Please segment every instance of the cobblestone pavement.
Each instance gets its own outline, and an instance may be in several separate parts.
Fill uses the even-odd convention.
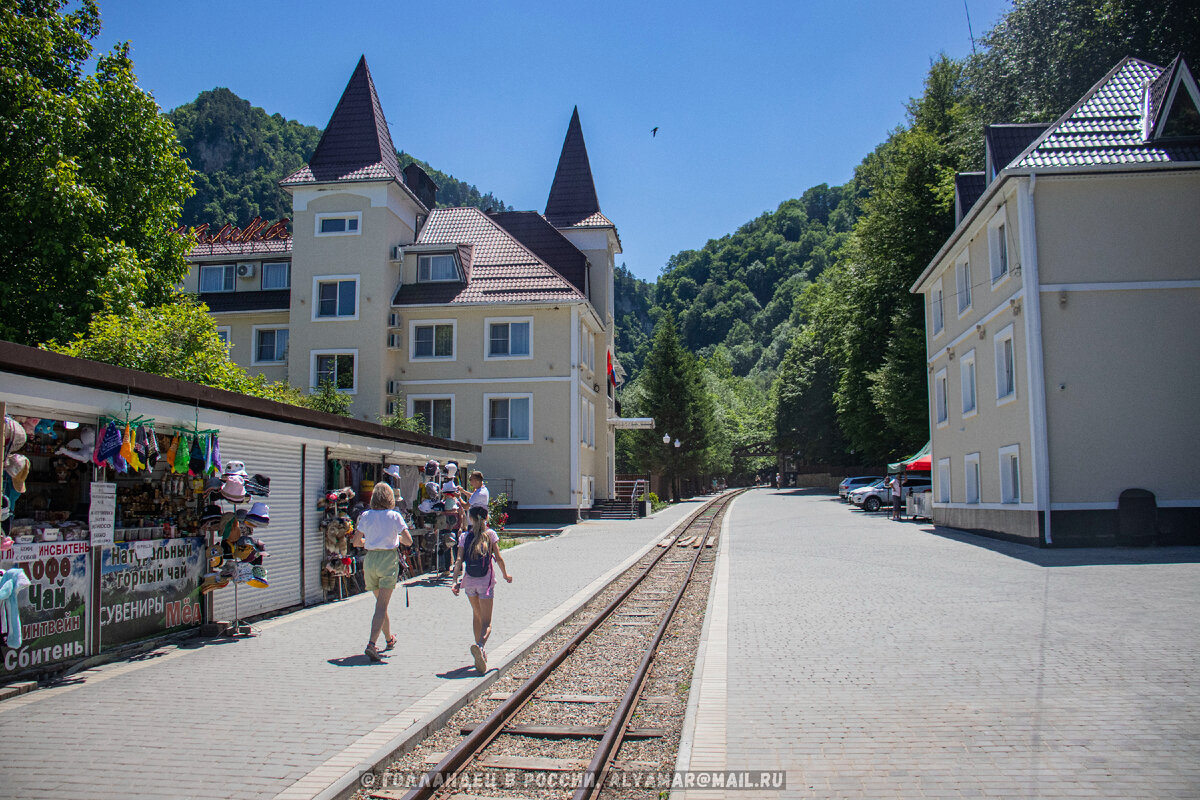
[[[736,798],[1200,798],[1200,548],[1042,550],[854,510],[829,495],[811,491],[762,489],[735,500],[721,554],[727,584],[718,570],[715,609],[727,617],[727,639],[713,624],[705,656],[716,687],[727,681],[723,697],[710,693],[709,714],[701,705],[690,765],[732,769],[787,769],[787,790],[723,792]],[[685,797],[712,798],[719,792],[688,792]]]
[[[436,689],[451,685],[464,693],[477,681],[468,648],[472,641],[469,603],[443,586],[410,588],[410,606],[406,609],[402,589],[392,598],[391,619],[400,644],[384,665],[370,665],[363,653],[374,602],[368,594],[264,622],[253,639],[192,641],[78,674],[69,685],[39,691],[0,703],[0,796],[19,798],[272,798],[308,776],[300,795],[314,795],[312,775],[377,728]],[[700,503],[687,501],[646,519],[629,522],[584,522],[555,538],[531,542],[504,552],[514,583],[498,585],[491,652],[499,653],[507,641],[650,543]]]

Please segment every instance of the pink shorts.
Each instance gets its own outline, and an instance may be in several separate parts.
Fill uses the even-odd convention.
[[[464,593],[468,596],[473,596],[485,599],[490,599],[494,597],[494,593],[495,581],[487,579],[470,579],[473,582],[468,582],[468,579],[463,579],[461,587]]]

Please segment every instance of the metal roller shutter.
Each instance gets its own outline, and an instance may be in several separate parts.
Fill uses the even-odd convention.
[[[263,541],[270,555],[263,563],[267,567],[269,587],[264,589],[242,586],[238,588],[238,615],[243,618],[301,604],[300,572],[301,566],[300,533],[301,444],[248,433],[243,430],[223,431],[220,436],[220,448],[223,461],[238,460],[244,462],[249,475],[260,473],[270,478],[270,495],[265,501],[270,507],[270,524],[255,533]],[[234,590],[232,586],[214,591],[214,608],[217,620],[232,620],[234,613]]]
[[[326,488],[324,484],[325,466],[325,447],[317,443],[307,445],[305,458],[306,464],[305,480],[306,486],[304,516],[306,533],[304,547],[305,552],[304,573],[305,586],[304,603],[310,605],[324,602],[324,594],[321,583],[321,571],[325,555],[324,534],[319,525],[323,512],[317,508],[317,504]]]

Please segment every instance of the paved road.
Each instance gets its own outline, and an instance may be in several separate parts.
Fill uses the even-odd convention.
[[[726,583],[715,604],[727,620],[727,639],[710,632],[708,674],[726,682],[723,693],[710,694],[707,719],[691,766],[787,769],[788,788],[783,793],[729,792],[737,798],[888,798],[1027,797],[1196,798],[1200,790],[1200,548],[1041,550],[851,510],[830,496],[803,490],[756,490],[735,501],[721,556]],[[704,749],[724,734],[724,759]]]
[[[468,649],[472,641],[469,604],[443,586],[411,589],[408,609],[401,591],[392,601],[391,614],[400,645],[385,665],[370,665],[363,654],[374,600],[365,595],[263,623],[258,637],[236,641],[218,640],[159,649],[132,662],[110,665],[80,674],[73,685],[43,690],[0,703],[0,798],[270,798],[290,788],[296,797],[309,797],[356,764],[374,745],[360,747],[372,730],[375,746],[412,723],[401,714],[448,685],[447,696],[465,692],[477,682]],[[570,528],[560,537],[532,542],[504,553],[515,583],[498,586],[491,652],[497,655],[508,641],[649,543],[700,503],[687,502],[634,522],[587,522]]]

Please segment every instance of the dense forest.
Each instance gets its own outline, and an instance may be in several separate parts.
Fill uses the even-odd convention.
[[[269,220],[292,216],[290,198],[278,185],[279,180],[306,163],[320,140],[321,129],[286,119],[279,114],[270,115],[223,87],[201,93],[196,99],[167,113],[194,171],[196,193],[184,203],[181,224],[196,225],[206,222],[219,226],[225,223],[243,224],[257,215]],[[439,187],[438,202],[440,206],[469,205],[487,209],[510,210],[502,201],[401,151],[397,153],[402,168],[415,161],[425,169]]]
[[[929,439],[923,307],[909,287],[953,230],[954,174],[984,169],[983,129],[989,123],[1054,121],[1126,55],[1166,66],[1179,52],[1192,64],[1200,63],[1200,7],[1195,2],[1127,0],[1018,0],[977,42],[977,51],[967,59],[933,58],[921,96],[909,99],[907,118],[859,164],[851,181],[842,187],[815,186],[726,236],[672,256],[654,285],[638,281],[626,271],[618,272],[618,356],[633,377],[619,392],[626,417],[670,407],[664,398],[685,396],[683,386],[666,387],[645,368],[653,350],[678,340],[694,360],[688,380],[707,386],[712,413],[709,426],[688,424],[695,473],[743,476],[774,470],[778,454],[789,454],[808,464],[881,464],[914,451]],[[655,432],[621,431],[618,435],[618,471],[636,471],[654,466]]]

